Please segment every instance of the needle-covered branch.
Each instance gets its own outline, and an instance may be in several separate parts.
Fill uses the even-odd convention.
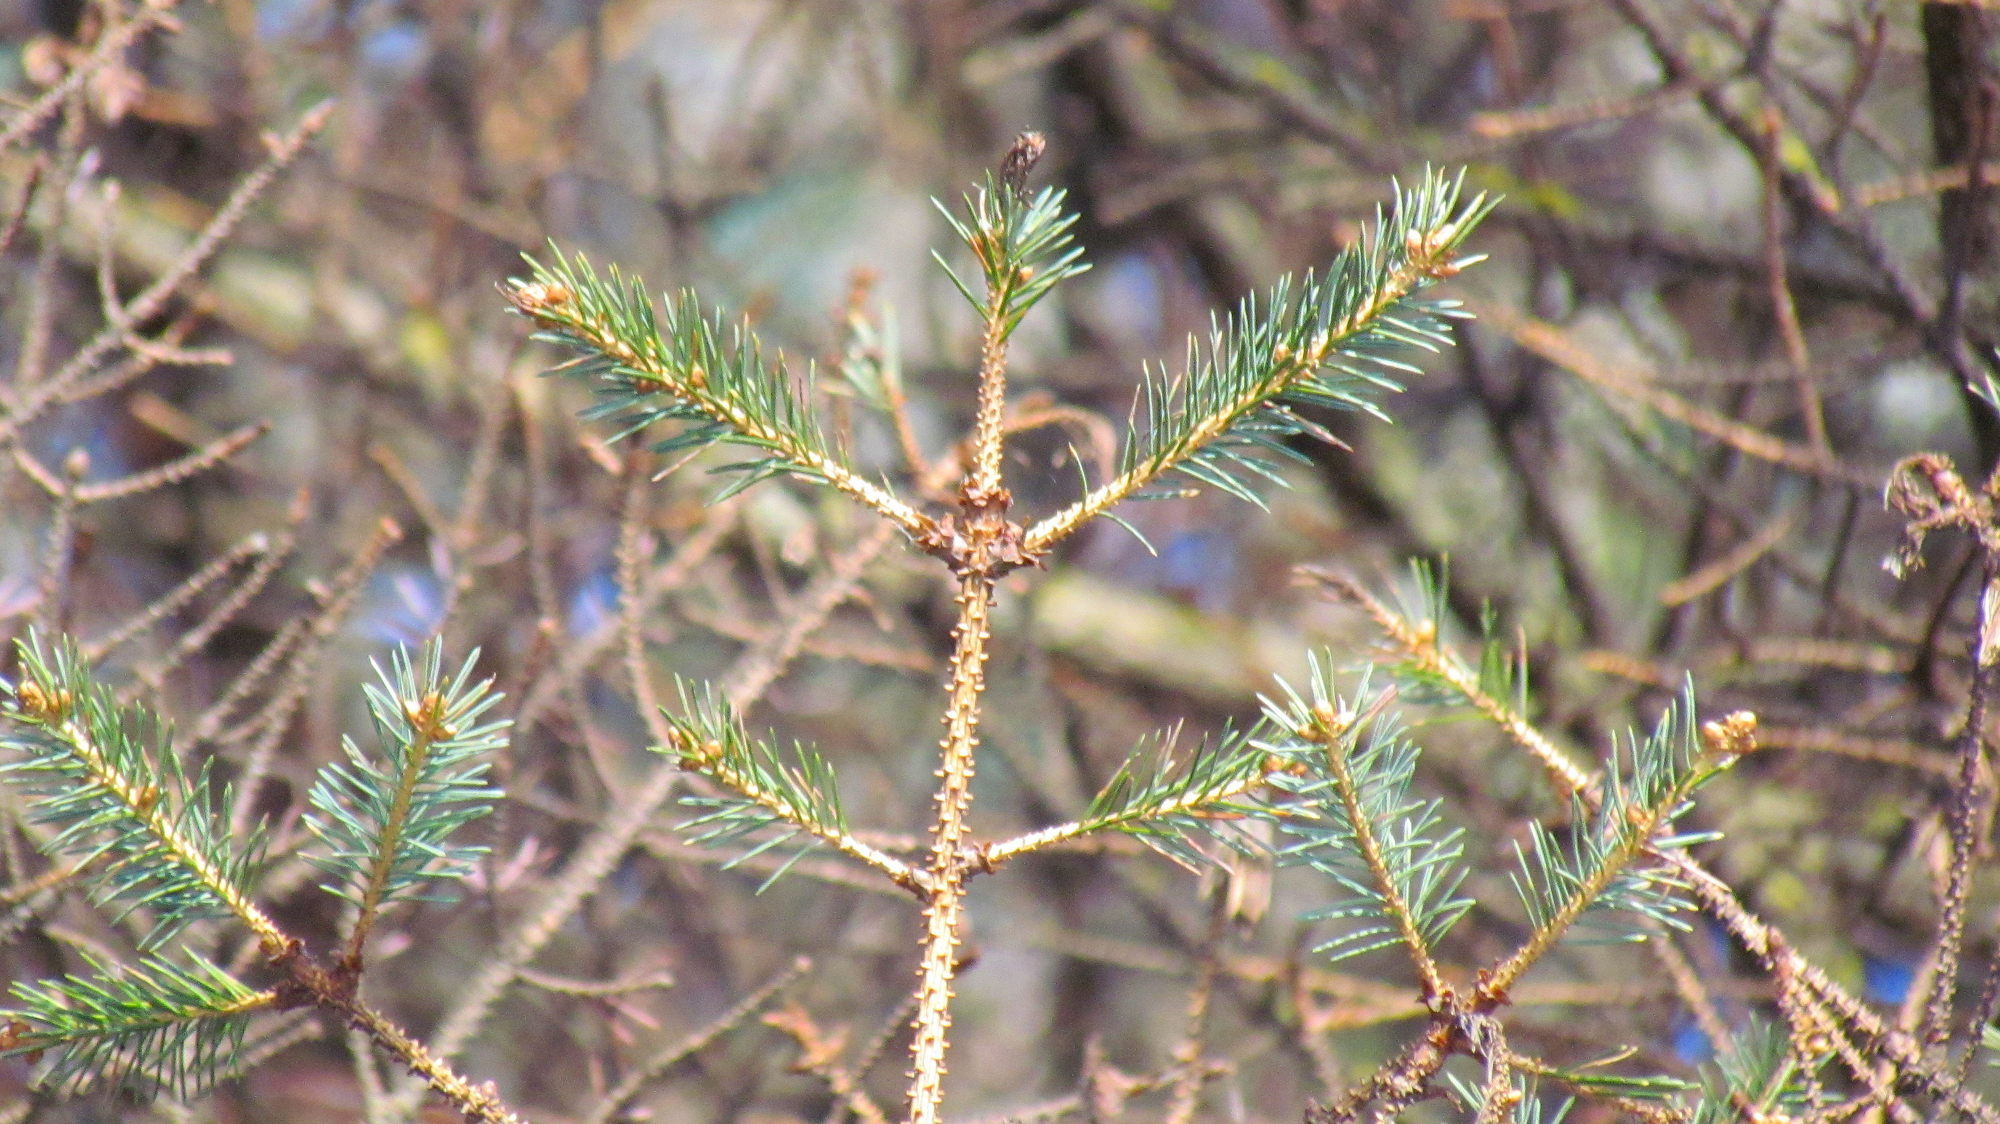
[[[388,670],[377,667],[380,684],[365,687],[367,704],[381,750],[379,759],[365,754],[350,737],[342,739],[347,762],[323,767],[311,793],[307,827],[325,848],[311,856],[314,863],[337,880],[328,887],[359,909],[344,956],[357,968],[368,935],[383,906],[414,895],[428,881],[463,878],[486,851],[482,846],[450,843],[449,836],[463,825],[490,812],[500,793],[484,784],[486,765],[474,759],[505,746],[507,721],[480,723],[480,718],[501,696],[489,693],[490,681],[475,683],[470,679],[479,654],[475,651],[449,682],[443,676],[441,643],[432,640],[414,664],[404,649],[394,650]]]
[[[1184,866],[1194,867],[1213,860],[1195,842],[1198,837],[1215,838],[1238,850],[1254,846],[1231,827],[1247,816],[1269,816],[1268,804],[1254,795],[1287,762],[1262,744],[1257,728],[1241,733],[1227,732],[1211,744],[1204,739],[1183,762],[1176,753],[1180,732],[1177,728],[1137,747],[1092,801],[1080,819],[976,848],[975,861],[988,870],[1016,857],[1064,841],[1104,831],[1118,831],[1131,835]]]
[[[758,339],[746,328],[705,312],[691,292],[669,300],[660,316],[641,280],[624,276],[616,267],[602,278],[585,258],[553,252],[553,265],[530,259],[532,279],[510,281],[506,291],[514,306],[542,329],[542,337],[582,353],[571,365],[595,380],[600,402],[586,417],[614,419],[626,435],[667,420],[686,423],[683,431],[653,447],[666,454],[724,442],[758,450],[764,455],[727,467],[738,476],[722,493],[723,498],[770,477],[785,475],[830,486],[871,507],[914,537],[931,528],[931,521],[884,486],[859,475],[822,430],[814,411],[810,377],[796,380],[781,366],[767,366]]]
[[[1780,1025],[1754,1017],[1742,1031],[1734,1035],[1728,1049],[1718,1051],[1715,1063],[1704,1070],[1700,1096],[1691,1112],[1690,1124],[1731,1124],[1743,1120],[1819,1119],[1826,1106],[1813,1103],[1797,1053]]]
[[[112,691],[96,682],[72,642],[49,645],[33,634],[17,645],[23,678],[0,686],[0,745],[15,756],[0,768],[20,779],[25,791],[36,798],[35,819],[60,829],[48,848],[86,863],[103,860],[96,893],[100,901],[114,902],[126,913],[142,907],[151,911],[154,925],[144,944],[155,948],[196,920],[234,917],[248,927],[273,956],[287,947],[284,935],[248,894],[262,851],[261,830],[239,843],[213,813],[219,799],[207,767],[191,777],[185,774],[166,728],[145,709],[118,707]]]
[[[708,778],[729,791],[730,795],[687,797],[685,803],[708,810],[683,826],[698,844],[722,844],[774,828],[769,836],[727,865],[734,866],[803,834],[810,840],[791,857],[793,862],[816,846],[825,845],[879,869],[900,886],[922,899],[929,893],[930,880],[924,872],[853,836],[840,803],[837,780],[829,763],[802,744],[789,755],[748,735],[734,709],[711,689],[680,682],[680,713],[666,715],[674,741],[658,750],[674,754],[682,768]],[[763,883],[766,887],[791,867],[789,861]]]
[[[184,1100],[233,1071],[251,1015],[277,1003],[275,992],[250,990],[210,962],[189,955],[186,966],[153,956],[125,965],[93,964],[95,975],[16,984],[5,1030],[0,1030],[0,1051],[37,1060],[45,1050],[54,1054],[39,1083],[76,1093],[96,1084],[126,1083],[143,1096],[166,1094]]]
[[[1419,372],[1389,354],[1408,345],[1433,350],[1450,341],[1445,322],[1462,315],[1454,302],[1420,300],[1415,294],[1479,259],[1460,255],[1464,239],[1493,206],[1483,195],[1462,203],[1460,181],[1429,173],[1416,187],[1399,191],[1390,214],[1339,256],[1324,276],[1280,281],[1263,301],[1251,297],[1213,327],[1205,349],[1193,340],[1181,375],[1148,374],[1140,389],[1116,476],[1086,493],[1078,502],[1028,528],[1023,549],[1035,555],[1125,500],[1181,494],[1179,489],[1159,489],[1173,473],[1259,504],[1252,478],[1280,481],[1268,458],[1296,456],[1282,443],[1304,433],[1331,440],[1330,435],[1295,411],[1306,406],[1364,410],[1382,418],[1376,397],[1401,389],[1398,376]]]
[[[257,1010],[314,1006],[336,1013],[424,1078],[463,1114],[492,1124],[520,1124],[489,1086],[474,1086],[358,999],[360,928],[349,952],[331,968],[314,959],[249,897],[261,851],[261,829],[238,846],[229,830],[227,793],[217,791],[207,770],[187,777],[161,723],[144,707],[121,708],[68,640],[49,646],[33,634],[18,645],[23,678],[0,686],[0,746],[18,755],[4,766],[36,797],[39,820],[59,829],[45,849],[74,857],[98,884],[97,897],[125,909],[149,908],[154,923],[134,964],[93,964],[96,974],[15,985],[14,1009],[1,1013],[0,1053],[51,1057],[42,1080],[70,1087],[113,1079],[132,1091],[188,1096],[236,1068],[247,1019]],[[334,852],[307,856],[352,881],[329,888],[368,908],[400,895],[467,858],[445,838],[491,797],[465,759],[496,744],[501,724],[475,725],[492,699],[463,672],[446,685],[435,648],[424,657],[422,675],[400,651],[382,690],[370,691],[369,704],[393,762],[387,770],[364,762],[349,744],[350,765],[329,767],[315,788],[316,833]],[[190,956],[185,966],[149,951],[197,920],[230,918],[248,927],[278,980],[269,990],[254,991],[206,960]]]
[[[1270,746],[1306,767],[1289,777],[1296,799],[1279,821],[1295,840],[1282,855],[1327,875],[1349,895],[1313,913],[1312,919],[1339,922],[1343,931],[1315,950],[1328,952],[1336,962],[1401,943],[1418,971],[1428,1001],[1446,990],[1433,950],[1474,902],[1457,893],[1464,879],[1462,831],[1442,827],[1441,800],[1418,800],[1409,794],[1419,751],[1382,712],[1390,699],[1363,684],[1352,700],[1342,700],[1334,687],[1330,662],[1314,658],[1307,698],[1285,683],[1283,701],[1266,700],[1267,722],[1279,733]]]
[[[1693,907],[1681,896],[1687,885],[1671,867],[1639,861],[1710,839],[1711,835],[1672,835],[1672,825],[1686,811],[1695,790],[1735,760],[1701,735],[1691,690],[1667,709],[1650,737],[1629,739],[1629,752],[1613,751],[1595,803],[1574,797],[1570,837],[1565,843],[1539,823],[1532,824],[1528,847],[1517,846],[1521,868],[1513,877],[1533,930],[1517,951],[1483,975],[1481,989],[1489,995],[1502,996],[1527,969],[1575,927],[1594,922],[1608,940],[1645,940],[1649,930],[1630,923],[1637,918],[1685,930],[1688,924],[1677,915]]]
[[[1389,607],[1349,576],[1310,568],[1301,572],[1363,609],[1390,640],[1401,650],[1403,658],[1390,669],[1414,686],[1448,696],[1472,708],[1501,728],[1515,743],[1537,759],[1561,787],[1565,796],[1591,790],[1590,775],[1526,719],[1526,672],[1496,643],[1490,627],[1482,645],[1480,666],[1475,668],[1439,639],[1440,624],[1446,619],[1444,579],[1420,559],[1411,565],[1419,609],[1415,614],[1403,614]]]
[[[1024,316],[1059,282],[1088,270],[1069,232],[1077,217],[1064,211],[1065,192],[1047,187],[1030,198],[1025,179],[1044,149],[1042,136],[1028,132],[1015,140],[997,179],[990,175],[982,187],[965,198],[968,215],[962,220],[940,203],[937,207],[977,261],[985,282],[984,297],[979,296],[934,252],[952,282],[984,320],[971,474],[965,495],[976,503],[992,503],[1002,494],[1000,467],[1004,437],[1007,343]]]

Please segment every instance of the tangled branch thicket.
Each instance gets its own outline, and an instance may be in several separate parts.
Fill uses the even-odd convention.
[[[643,50],[643,6],[613,3],[580,40],[532,3],[390,20],[380,13],[89,0],[14,49],[0,141],[9,380],[0,391],[0,810],[1,1118],[20,1122],[107,1097],[135,1116],[298,1119],[314,1085],[341,1118],[403,1124],[435,1104],[476,1120],[889,1119],[1306,1120],[1974,1121],[1993,1124],[2000,962],[1991,873],[1993,676],[2000,652],[2000,369],[1988,159],[2000,93],[1980,6],[1813,3],[1316,5],[773,3],[742,54],[845,44],[908,39],[936,63],[908,90],[971,120],[1033,78],[1055,138],[1028,131],[944,217],[937,304],[898,320],[899,281],[856,270],[830,334],[755,291],[744,314],[592,261],[555,215],[617,208],[533,153],[586,118],[549,109],[588,67]],[[685,88],[643,91],[670,274],[716,270],[781,190],[759,194],[822,88],[802,65],[783,106],[746,121],[705,188],[681,149]],[[1600,147],[1649,126],[1701,153],[1726,245],[1673,233],[1670,200],[1621,198]],[[399,182],[380,69],[414,49],[459,173]],[[1934,167],[1916,167],[1890,129],[1913,57],[1922,61]],[[1208,325],[1173,363],[1151,359],[1178,284],[1198,272]],[[399,222],[450,231],[442,264],[354,250]],[[233,67],[234,117],[190,92],[215,57]],[[466,61],[520,50],[533,98]],[[184,176],[163,152],[195,135],[226,150]],[[1619,94],[1591,84],[1618,60],[1650,84]],[[610,67],[583,84],[625,109]],[[231,149],[230,123],[282,122]],[[1736,334],[1695,338],[1706,306]],[[1253,570],[1259,535],[1283,561]]]

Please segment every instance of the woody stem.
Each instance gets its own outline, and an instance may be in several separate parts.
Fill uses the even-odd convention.
[[[949,1008],[965,876],[960,856],[973,776],[993,580],[983,573],[971,572],[961,576],[950,687],[930,859],[930,890],[925,912],[926,929],[921,963],[907,1113],[908,1124],[938,1124],[950,1020]]]

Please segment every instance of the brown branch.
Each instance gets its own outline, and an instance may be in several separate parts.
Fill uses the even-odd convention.
[[[1780,334],[1798,388],[1809,446],[1824,459],[1833,460],[1826,425],[1824,406],[1788,278],[1783,227],[1785,203],[1782,188],[1782,142],[1787,130],[1779,108],[1770,103],[1765,110],[1764,142],[1759,151],[1764,194],[1763,225],[1766,280]]]
[[[1657,598],[1664,607],[1674,608],[1705,596],[1720,588],[1778,546],[1793,528],[1794,518],[1788,514],[1774,519],[1754,535],[1723,555],[1697,570],[1662,586]]]
[[[164,6],[142,5],[131,19],[115,26],[94,45],[89,55],[72,66],[64,77],[21,111],[0,130],[0,151],[19,142],[50,117],[73,95],[81,91],[91,76],[106,66],[118,63],[125,52],[146,33],[156,28],[177,29],[178,23]]]
[[[271,537],[259,530],[246,536],[181,583],[97,639],[81,646],[80,650],[85,660],[94,665],[111,652],[150,629],[169,616],[183,609],[209,587],[219,581],[238,565],[252,558],[260,558],[271,553]]]
[[[22,427],[58,400],[104,358],[133,337],[125,325],[142,323],[161,313],[169,300],[221,247],[276,176],[299,156],[308,141],[329,122],[335,104],[328,100],[307,113],[291,133],[265,138],[269,154],[264,163],[242,180],[210,221],[164,273],[118,310],[118,318],[81,347],[46,381],[37,381],[0,419],[0,444],[14,439]]]
[[[1837,462],[1819,450],[1796,445],[1695,404],[1663,388],[1651,376],[1622,370],[1605,363],[1560,329],[1486,301],[1466,301],[1479,318],[1511,336],[1516,344],[1611,394],[1637,402],[1665,417],[1749,456],[1804,474],[1872,489],[1880,483],[1876,475]]]
[[[821,1029],[802,1006],[793,1003],[780,1010],[766,1014],[761,1021],[791,1036],[800,1047],[801,1055],[793,1068],[813,1074],[824,1080],[839,1102],[861,1119],[864,1124],[889,1124],[886,1114],[866,1092],[856,1074],[840,1062],[840,1055],[846,1051],[846,1029],[830,1033]]]
[[[580,1117],[582,1124],[608,1124],[644,1089],[645,1085],[684,1059],[696,1054],[740,1024],[772,998],[790,986],[810,970],[812,963],[807,957],[798,957],[787,967],[733,1005],[720,1016],[681,1041],[654,1054],[633,1069]]]

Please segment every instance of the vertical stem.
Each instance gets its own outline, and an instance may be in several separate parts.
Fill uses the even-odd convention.
[[[419,701],[419,711],[411,720],[412,737],[403,748],[403,761],[388,814],[381,830],[377,851],[371,862],[354,925],[339,963],[340,968],[358,974],[362,969],[365,946],[381,908],[393,870],[396,852],[402,841],[424,765],[434,745],[443,701],[433,690]]]
[[[2000,663],[2000,559],[1989,553],[1985,559],[1979,606],[1979,627],[1972,645],[1972,677],[1967,715],[1958,746],[1960,769],[1951,793],[1948,817],[1951,845],[1951,864],[1939,921],[1932,984],[1921,1026],[1921,1039],[1927,1048],[1944,1044],[1950,1033],[1950,1018],[1956,996],[1967,899],[1984,795],[1980,790],[1984,759],[1984,729],[1996,663]]]
[[[1001,463],[1006,382],[1005,375],[1007,336],[1004,326],[1005,304],[1003,296],[997,293],[990,296],[987,325],[982,345],[977,416],[975,426],[973,471],[964,493],[972,497],[989,497],[998,494],[1002,486]]]
[[[1012,293],[1029,272],[1013,253],[1012,234],[1026,174],[1041,153],[1041,137],[1031,133],[1018,137],[1001,172],[1007,194],[996,201],[999,213],[991,218],[980,208],[978,239],[973,243],[988,279],[971,472],[959,488],[963,540],[953,545],[951,563],[959,581],[958,608],[933,829],[929,876],[906,1120],[910,1124],[938,1124],[942,1099],[959,922],[968,867],[962,855],[974,770],[998,547],[1009,538],[1017,543],[1022,529],[1006,520],[1010,500],[1002,478],[1001,459],[1005,433],[1006,350]]]
[[[911,1124],[935,1124],[939,1117],[950,1019],[949,1007],[965,875],[959,856],[970,801],[986,649],[994,581],[985,574],[970,571],[961,577],[950,686],[930,864],[932,888],[925,914],[926,930],[921,964],[906,1120]]]

